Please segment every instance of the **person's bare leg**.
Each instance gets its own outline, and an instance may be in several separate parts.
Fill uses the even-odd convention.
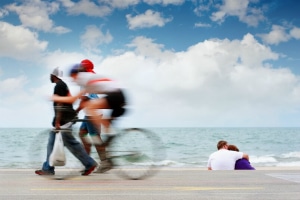
[[[95,145],[95,147],[99,156],[100,160],[101,160],[100,165],[96,171],[93,172],[96,173],[103,173],[111,169],[112,169],[113,166],[111,160],[109,158],[109,154],[107,157],[106,149],[105,145]],[[95,137],[99,137],[100,141],[101,139],[100,135],[96,135]]]
[[[101,161],[107,160],[106,159],[106,153],[105,149],[106,150],[105,146],[100,144],[101,145],[95,144],[97,145],[94,145],[98,154],[99,157]],[[100,142],[101,140],[101,143],[103,143],[101,138],[100,135],[96,135],[95,137],[97,137]]]
[[[110,120],[109,119],[105,119],[101,118],[101,123],[104,127],[104,129],[106,133],[110,133]]]
[[[88,102],[86,106],[86,111],[89,116],[90,116],[91,120],[91,122],[96,126],[94,127],[100,128],[102,124],[106,130],[109,128],[110,122],[109,120],[102,119],[101,115],[100,117],[97,109],[108,109],[110,108],[105,98],[100,98],[102,99],[93,100]]]
[[[88,132],[86,130],[82,129],[80,129],[79,134],[79,136],[84,147],[84,148],[89,155],[90,155],[91,149],[91,145],[88,139],[86,138],[88,138],[87,135]]]

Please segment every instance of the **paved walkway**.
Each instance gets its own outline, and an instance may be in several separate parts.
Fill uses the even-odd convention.
[[[190,200],[194,199],[213,200],[243,200],[241,199],[250,200],[300,200],[300,170],[267,170],[245,171],[209,171],[201,169],[163,169],[154,176],[144,180],[125,180],[115,175],[113,170],[105,174],[92,174],[88,176],[76,176],[70,179],[65,180],[53,179],[49,179],[33,174],[34,170],[24,169],[16,170],[4,169],[0,169],[0,199],[18,199],[27,200],[32,199],[41,200],[45,199],[58,200],[80,200],[87,199],[91,200],[95,199],[116,200],[157,200],[164,199],[171,200]]]

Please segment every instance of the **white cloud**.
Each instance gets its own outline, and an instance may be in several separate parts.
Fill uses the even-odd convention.
[[[70,32],[71,30],[62,26],[55,26],[57,27],[53,27],[51,30],[51,32],[57,33],[58,34],[62,34]]]
[[[83,48],[89,51],[98,52],[99,52],[98,48],[100,45],[105,43],[106,44],[110,43],[113,39],[113,38],[109,31],[106,31],[106,33],[103,33],[98,27],[94,25],[89,25],[91,26],[87,26],[86,29],[85,33],[80,37]]]
[[[298,39],[300,39],[300,28],[296,27],[295,27],[290,30],[290,34],[293,38]]]
[[[73,7],[77,4],[75,3],[71,0],[57,0],[62,3],[63,6],[68,8]]]
[[[1,106],[0,111],[3,116],[5,116],[5,120],[2,120],[6,123],[1,124],[1,127],[5,127],[12,128],[10,127],[19,128],[24,128],[26,127],[31,128],[35,128],[37,127],[42,128],[46,128],[50,129],[51,127],[51,123],[53,115],[53,111],[51,108],[51,102],[41,101],[36,101],[35,103],[31,102],[30,104],[27,102],[22,102],[25,103],[30,106],[16,107],[17,106],[13,107],[14,106],[8,107],[2,107]],[[20,95],[16,98],[24,98],[24,97]],[[20,101],[15,101],[15,103],[20,103]]]
[[[219,7],[219,11],[212,13],[211,19],[214,21],[223,22],[227,16],[237,16],[240,21],[245,23],[249,25],[250,26],[257,26],[259,22],[265,19],[265,18],[261,9],[252,8],[248,5],[250,4],[251,0],[245,0],[241,1],[233,0],[223,0],[223,4]]]
[[[9,12],[5,9],[0,8],[0,18],[1,18],[7,15],[8,13]]]
[[[297,101],[300,101],[300,90],[299,79],[287,69],[273,69],[266,61],[271,60],[276,60],[279,56],[269,48],[257,42],[252,35],[248,34],[241,40],[206,40],[190,47],[186,52],[173,52],[163,49],[162,45],[153,43],[153,40],[139,37],[133,40],[131,47],[137,47],[135,52],[127,52],[118,56],[112,56],[103,60],[98,72],[110,75],[119,80],[127,86],[130,99],[132,103],[131,107],[132,111],[124,121],[131,125],[140,124],[146,126],[245,126],[279,126],[287,124],[278,124],[279,118],[286,113],[293,112],[299,108]],[[164,58],[164,54],[169,55]]]
[[[162,61],[169,58],[173,56],[174,52],[168,50],[164,50],[164,45],[160,44],[156,44],[153,39],[148,38],[141,36],[139,36],[132,40],[131,44],[128,44],[128,46],[134,48],[136,53],[139,55],[143,55],[144,57],[148,57],[152,59],[154,61]]]
[[[121,0],[104,0],[102,1],[108,4],[113,8],[128,8],[126,7],[136,5],[140,3],[140,0],[125,0],[119,1]]]
[[[179,5],[184,3],[184,0],[121,0],[123,1],[117,0],[104,0],[96,2],[95,1],[87,0],[79,0],[78,2],[74,2],[71,0],[59,0],[62,4],[63,6],[67,8],[69,14],[76,15],[84,14],[88,16],[103,17],[108,16],[115,9],[123,9],[140,4],[142,1],[150,5],[159,4],[166,6],[171,4],[172,5]]]
[[[290,38],[290,36],[287,32],[286,34],[286,29],[284,27],[276,25],[273,25],[272,28],[271,32],[267,34],[258,34],[259,38],[260,36],[264,42],[268,44],[274,44],[276,45],[282,42],[285,42],[289,40]]]
[[[176,5],[180,5],[184,3],[184,0],[143,0],[144,2],[150,5],[158,4],[167,5],[171,4]]]
[[[1,105],[0,110],[1,114],[6,117],[2,121],[2,127],[50,127],[51,118],[54,112],[51,109],[51,102],[46,100],[46,93],[48,98],[51,92],[54,88],[46,87],[46,85],[40,84],[38,89],[28,88],[30,81],[29,77],[23,75],[15,77],[0,80],[0,92],[2,96],[0,100]],[[46,81],[50,83],[48,75]]]
[[[196,15],[198,16],[202,16],[202,12],[206,12],[210,10],[210,8],[212,5],[211,1],[210,0],[207,4],[207,5],[202,2],[202,3],[193,10]]]
[[[157,44],[152,38],[136,37],[128,46],[134,50],[117,55],[112,55],[103,59],[98,56],[88,56],[95,63],[95,71],[100,74],[105,74],[119,81],[126,89],[128,95],[130,112],[119,121],[121,126],[138,126],[142,127],[157,126],[237,126],[291,126],[290,121],[281,121],[281,117],[293,113],[299,114],[300,89],[299,78],[287,69],[274,69],[267,61],[278,59],[279,55],[275,53],[268,47],[258,42],[251,34],[246,34],[242,40],[214,39],[206,40],[189,47],[186,51],[176,52],[167,49],[161,44]],[[22,92],[12,92],[6,88],[13,87],[9,82],[14,82],[13,91],[26,91],[27,84],[30,79],[24,76],[16,77],[14,81],[0,81],[1,94],[5,94],[12,99],[1,99],[1,105],[11,101],[11,107],[0,107],[1,113],[15,115],[14,119],[10,118],[4,119],[4,124],[16,126],[49,126],[52,117],[51,102],[40,100],[52,92],[53,84],[50,84],[48,74],[45,74],[45,81],[34,88],[29,89],[30,93]],[[66,72],[70,63],[77,62],[88,57],[78,53],[55,51],[40,61],[51,71],[56,66],[60,66]],[[17,99],[24,99],[26,106],[15,111]],[[68,81],[71,91],[75,91],[79,88]],[[32,111],[38,110],[38,105],[42,108],[36,113]],[[13,124],[8,120],[15,120]],[[29,122],[34,118],[38,120]]]
[[[105,5],[99,5],[94,2],[95,1],[85,0],[81,0],[77,2],[76,3],[70,0],[60,0],[65,7],[67,8],[67,12],[72,15],[78,15],[83,14],[88,16],[99,17],[103,17],[109,15],[112,11],[112,10],[109,6]]]
[[[162,27],[163,26],[167,23],[173,20],[171,19],[173,18],[163,18],[159,12],[155,12],[151,10],[147,10],[144,14],[137,15],[133,17],[130,14],[126,15],[127,20],[129,25],[129,29],[143,28],[147,28],[151,27],[156,26]]]
[[[195,23],[195,27],[211,27],[211,24],[209,24],[198,22],[200,23]]]
[[[66,76],[67,73],[70,66],[71,65],[77,63],[79,63],[81,60],[86,59],[86,56],[80,53],[74,52],[67,52],[59,50],[56,50],[56,51],[49,53],[42,58],[41,57],[41,61],[42,65],[46,67],[49,71],[49,73],[56,67],[60,67],[63,71],[64,72],[64,76]]]
[[[0,22],[0,36],[1,34],[0,41],[1,45],[0,46],[0,56],[13,58],[20,59],[36,59],[37,56],[47,48],[47,42],[43,41],[39,41],[37,33],[32,32],[26,28],[19,26],[14,26],[5,22]]]
[[[0,111],[3,116],[5,116],[5,119],[3,124],[4,126],[10,124],[13,122],[20,123],[16,121],[22,121],[28,117],[28,115],[26,116],[22,115],[22,108],[28,107],[24,105],[30,105],[31,108],[34,104],[33,97],[31,100],[31,95],[27,93],[25,89],[26,85],[29,81],[28,78],[23,75],[22,76],[10,78],[2,79],[0,81],[0,88],[1,98],[0,102],[1,104]],[[28,112],[27,113],[27,114],[31,112],[32,114],[32,111]],[[33,121],[33,117],[31,120]]]
[[[6,71],[8,71],[5,66],[1,66],[0,71],[0,91],[1,95],[0,102],[0,113],[6,118],[2,120],[0,127],[38,127],[51,128],[51,124],[53,113],[52,103],[49,99],[53,92],[54,84],[50,82],[49,76],[53,69],[58,66],[63,70],[64,74],[63,80],[67,83],[71,91],[71,94],[75,94],[79,92],[79,87],[68,78],[68,71],[71,64],[77,63],[84,59],[88,58],[94,61],[95,65],[102,59],[97,55],[91,55],[89,56],[74,52],[66,52],[58,50],[54,52],[46,54],[45,57],[40,57],[36,64],[35,62],[36,67],[44,68],[45,73],[41,76],[39,78],[33,65],[31,70],[26,68],[26,63],[24,63],[24,70],[22,70],[22,75],[7,77]],[[16,66],[11,66],[16,68]]]
[[[30,0],[23,2],[20,6],[15,3],[6,6],[7,11],[16,12],[19,16],[19,18],[23,26],[46,32],[52,32],[62,34],[62,33],[66,33],[70,31],[69,29],[61,26],[56,27],[53,21],[49,17],[49,15],[56,13],[59,9],[59,4],[55,2],[47,2],[39,0]]]
[[[25,85],[28,81],[26,77],[22,76],[19,77],[9,78],[2,80],[1,79],[0,86],[0,93],[4,95],[3,96],[4,98],[11,95],[11,94],[15,94],[15,91],[23,91],[20,89],[24,87],[22,86]]]

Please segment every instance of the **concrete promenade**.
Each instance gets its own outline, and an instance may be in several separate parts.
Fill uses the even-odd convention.
[[[195,200],[199,199],[210,200],[243,200],[300,200],[300,169],[266,169],[251,171],[210,171],[195,168],[191,169],[181,169],[163,168],[154,176],[144,180],[125,180],[117,176],[113,170],[103,174],[92,174],[88,176],[77,176],[67,180],[49,179],[34,174],[34,170],[30,169],[0,169],[0,199],[7,200],[13,199],[28,200],[51,200],[97,200],[101,199],[110,200],[161,200]]]

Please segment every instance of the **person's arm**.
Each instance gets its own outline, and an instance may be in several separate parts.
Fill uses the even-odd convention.
[[[85,96],[83,96],[82,95],[81,100],[79,104],[79,105],[75,111],[78,113],[78,112],[84,108],[87,101],[90,100],[89,97]]]
[[[64,97],[56,95],[53,95],[51,99],[52,101],[60,103],[67,103],[71,104],[75,102],[78,98],[77,96],[64,96]]]
[[[74,96],[65,96],[53,95],[51,99],[52,101],[60,103],[68,103],[72,104],[79,98],[84,94],[86,93],[85,91],[81,91],[81,92]]]
[[[56,129],[60,129],[60,125],[61,115],[61,110],[59,109],[55,109],[55,127]],[[61,103],[59,103],[55,106],[60,107],[64,105]]]
[[[62,113],[63,103],[61,102],[57,102],[54,107],[55,119],[54,123],[54,127],[57,129],[60,129],[60,124],[62,117]],[[52,97],[57,96],[65,96],[65,94],[71,95],[70,94],[70,92],[67,86],[67,85],[61,83],[57,83],[55,87],[54,88],[54,92]]]
[[[241,158],[244,158],[249,161],[249,157],[248,154],[243,153],[243,157]]]
[[[208,170],[212,170],[211,163],[211,155],[208,160],[207,167]]]

